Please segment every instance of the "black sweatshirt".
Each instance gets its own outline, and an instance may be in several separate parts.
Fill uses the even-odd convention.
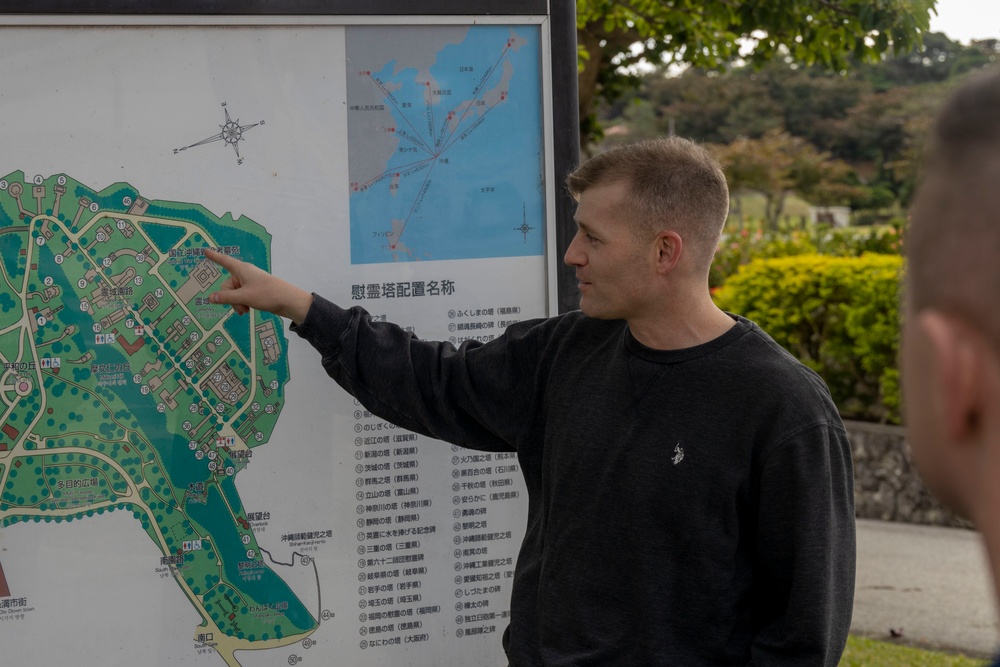
[[[325,371],[374,413],[409,430],[482,451],[516,451],[529,495],[527,530],[517,561],[505,647],[512,667],[535,665],[680,665],[837,665],[846,640],[852,613],[855,555],[852,463],[846,433],[823,380],[788,354],[752,322],[740,317],[727,333],[704,345],[677,351],[655,351],[634,340],[625,322],[596,320],[577,313],[515,324],[491,343],[466,342],[461,346],[422,341],[391,324],[371,322],[364,309],[344,310],[317,296],[303,324],[292,328],[321,352]]]

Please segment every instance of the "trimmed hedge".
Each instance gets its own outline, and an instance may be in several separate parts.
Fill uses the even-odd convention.
[[[845,257],[856,257],[865,254],[881,254],[896,255],[901,254],[901,224],[897,223],[875,227],[860,227],[832,228],[825,226],[814,226],[809,229],[786,232],[768,232],[759,228],[754,230],[746,229],[724,234],[716,251],[709,278],[709,285],[714,288],[722,285],[739,267],[755,259],[772,258],[814,253]]]
[[[897,363],[900,321],[899,298],[903,261],[900,256],[868,254],[857,257],[838,257],[810,254],[770,259],[754,260],[743,266],[714,292],[716,303],[725,310],[743,315],[757,323],[781,345],[824,378],[844,418],[893,423],[900,423],[899,371]]]

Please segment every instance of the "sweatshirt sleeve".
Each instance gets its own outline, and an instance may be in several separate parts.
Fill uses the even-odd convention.
[[[448,343],[424,341],[391,323],[372,322],[367,311],[359,307],[346,310],[315,294],[314,301],[304,321],[291,329],[320,352],[323,367],[332,378],[374,414],[406,429],[466,447],[489,451],[511,451],[533,403],[535,374],[529,368],[531,341],[524,326],[487,344],[467,340],[458,348]]]
[[[851,622],[855,579],[855,525],[851,452],[846,432],[838,422],[808,427],[776,444],[763,457],[761,472],[752,621],[755,631],[751,664],[757,666],[782,665],[836,666],[844,649]]]

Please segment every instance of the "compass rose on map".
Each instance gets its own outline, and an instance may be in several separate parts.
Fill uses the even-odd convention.
[[[526,219],[526,204],[523,204],[523,221],[521,226],[513,228],[514,230],[519,232],[523,234],[525,245],[527,242],[528,233],[535,228],[528,225]]]
[[[185,147],[174,149],[174,155],[191,148],[218,141],[224,141],[226,145],[231,145],[234,149],[237,159],[237,164],[243,164],[243,157],[241,157],[239,149],[239,143],[243,140],[243,136],[245,132],[259,125],[264,125],[264,120],[248,125],[240,125],[238,120],[232,120],[224,101],[222,105],[225,115],[225,124],[220,125],[221,132],[205,139]]]

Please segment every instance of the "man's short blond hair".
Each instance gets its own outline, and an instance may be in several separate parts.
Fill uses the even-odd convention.
[[[916,313],[925,308],[934,308],[963,318],[977,326],[1000,348],[1000,70],[974,77],[959,87],[947,101],[934,127],[927,152],[924,172],[904,242],[908,259],[907,276],[908,298]]]
[[[597,155],[581,165],[567,177],[566,181],[570,194],[578,200],[583,192],[594,186],[624,182],[627,186],[627,197],[622,210],[633,223],[633,232],[638,237],[651,237],[666,229],[677,232],[707,274],[729,212],[729,191],[721,166],[707,150],[692,141],[677,136],[624,145]]]

